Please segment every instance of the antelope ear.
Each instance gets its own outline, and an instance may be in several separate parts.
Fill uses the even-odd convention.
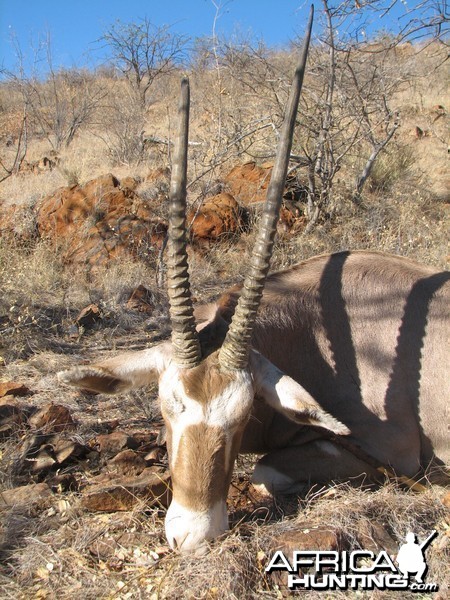
[[[257,395],[261,397],[272,407],[283,414],[296,423],[323,427],[337,434],[346,435],[350,433],[349,429],[330,414],[323,410],[310,394],[296,381],[281,371],[267,359],[253,349],[250,354],[250,366],[253,376]]]
[[[58,379],[67,384],[91,391],[110,394],[118,393],[144,386],[156,381],[160,374],[167,366],[171,357],[170,343],[165,343],[143,351],[123,354],[96,364],[76,367],[58,373]]]

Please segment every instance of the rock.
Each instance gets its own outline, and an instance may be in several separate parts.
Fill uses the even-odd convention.
[[[363,549],[371,551],[377,554],[382,550],[388,551],[386,553],[393,555],[398,553],[398,544],[389,534],[383,526],[376,522],[362,521],[359,525],[357,536],[356,536],[360,545]]]
[[[92,544],[90,545],[88,549],[91,555],[96,559],[105,562],[115,555],[121,548],[119,544],[113,537],[104,538],[96,538]]]
[[[153,448],[157,441],[161,429],[153,429],[151,430],[138,430],[132,432],[132,436],[138,445],[140,450],[143,451]]]
[[[107,471],[113,473],[127,477],[140,475],[147,466],[146,460],[138,453],[130,449],[125,449],[117,454],[116,456],[109,460],[106,466]]]
[[[266,163],[260,166],[253,162],[249,162],[242,165],[236,166],[226,175],[224,179],[233,196],[241,203],[246,206],[265,202],[267,191],[274,163]],[[278,228],[279,233],[297,232],[305,227],[306,219],[300,212],[298,202],[307,200],[307,186],[300,184],[295,175],[291,175],[287,177],[283,198],[283,206],[281,207]]]
[[[216,196],[209,198],[203,203],[198,212],[190,211],[187,219],[191,224],[191,236],[194,242],[201,243],[207,241],[216,241],[228,239],[232,235],[239,233],[245,228],[247,220],[247,213],[229,193],[221,193]]]
[[[88,447],[72,439],[66,439],[59,436],[54,436],[57,438],[52,440],[53,451],[58,465],[62,465],[68,462],[72,462],[81,458],[84,458],[90,450]]]
[[[19,472],[35,474],[50,470],[53,467],[57,468],[85,457],[90,450],[88,447],[76,441],[70,439],[64,438],[59,434],[38,434],[29,439],[22,457],[22,466]]]
[[[25,458],[23,464],[21,471],[23,473],[27,472],[35,474],[50,470],[57,462],[53,452],[52,446],[44,443],[38,450],[31,455]]]
[[[155,472],[152,468],[146,468],[138,477],[125,477],[113,478],[109,481],[96,485],[91,485],[84,489],[81,500],[81,505],[88,510],[109,512],[131,510],[138,502],[145,501],[150,506],[157,504],[168,506],[170,499],[170,476],[168,471]]]
[[[155,306],[153,302],[153,296],[150,290],[148,290],[144,285],[139,285],[130,294],[126,303],[126,308],[130,310],[136,310],[150,315],[153,313]]]
[[[89,441],[89,446],[99,451],[102,455],[102,457],[109,457],[117,455],[123,450],[127,448],[136,449],[139,445],[139,443],[126,433],[120,430],[116,430],[107,434],[101,434]]]
[[[147,256],[162,244],[167,231],[167,223],[155,213],[148,202],[138,196],[129,185],[121,186],[119,181],[111,173],[89,181],[83,186],[77,185],[61,188],[41,201],[37,208],[37,225],[39,234],[57,246],[63,259],[69,263],[85,264],[91,267],[103,265],[112,259],[127,257]]]
[[[21,408],[16,401],[14,396],[9,395],[0,398],[0,439],[5,439],[15,434],[20,428],[24,426],[27,420],[28,412]]]
[[[104,195],[113,194],[113,191],[120,187],[120,182],[113,174],[109,173],[108,174],[102,175],[86,183],[82,188],[84,195],[89,198],[98,198],[101,200]],[[119,198],[113,195],[113,202],[115,206]]]
[[[100,308],[95,304],[91,304],[82,309],[75,320],[76,325],[83,328],[87,329],[93,326],[97,322],[101,319],[102,315]]]
[[[327,550],[340,551],[346,549],[348,544],[341,532],[333,528],[322,526],[309,526],[305,523],[299,524],[298,529],[283,532],[283,534],[272,539],[272,547],[276,550],[281,549],[287,555],[292,555],[293,550]]]
[[[273,163],[268,163],[260,167],[253,161],[235,167],[226,175],[224,179],[229,188],[233,196],[245,205],[257,202],[264,202],[266,197],[267,189],[270,179]]]
[[[74,427],[75,423],[68,408],[62,405],[49,403],[29,418],[29,425],[34,428],[40,430],[44,433],[51,433],[64,431]]]
[[[155,447],[146,454],[144,458],[147,465],[150,466],[156,463],[161,463],[164,458],[166,454],[165,450],[161,447]]]
[[[341,551],[348,548],[348,542],[344,536],[340,531],[330,527],[310,525],[309,527],[307,523],[298,524],[298,529],[285,531],[281,534],[276,535],[271,541],[270,546],[271,547],[270,554],[278,550],[282,550],[286,557],[292,556],[292,552],[306,550]],[[283,587],[287,585],[287,578],[288,574],[285,572],[275,571],[271,574],[271,578]]]
[[[0,493],[0,506],[9,507],[20,505],[26,505],[35,503],[44,498],[52,496],[52,491],[46,483],[38,483],[36,484],[31,484],[6,490]]]
[[[5,382],[0,382],[0,398],[8,395],[13,396],[25,396],[30,394],[30,389],[23,384],[16,382],[9,381]]]

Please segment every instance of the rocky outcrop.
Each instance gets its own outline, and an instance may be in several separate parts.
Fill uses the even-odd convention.
[[[191,210],[188,215],[188,223],[191,223],[191,238],[198,244],[203,245],[208,242],[224,240],[243,231],[248,221],[247,215],[247,211],[242,207],[238,203],[230,193],[221,193],[211,198],[207,198],[198,211]]]
[[[37,208],[37,225],[40,236],[47,239],[57,246],[65,261],[71,263],[86,263],[92,266],[99,266],[106,263],[111,259],[128,256],[143,257],[157,250],[163,242],[167,229],[167,222],[156,215],[149,203],[139,197],[133,189],[133,183],[127,179],[126,186],[121,186],[120,182],[111,173],[88,182],[83,186],[77,185],[61,188],[55,193],[43,199]]]

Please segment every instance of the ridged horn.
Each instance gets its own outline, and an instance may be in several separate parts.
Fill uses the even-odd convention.
[[[226,337],[219,354],[219,360],[222,367],[228,370],[242,369],[247,366],[251,336],[262,294],[270,263],[285,183],[292,143],[299,101],[303,80],[311,34],[314,10],[311,6],[306,34],[299,62],[295,72],[286,109],[272,174],[267,193],[264,209],[252,254],[250,262],[250,267],[244,282],[242,291]]]
[[[190,91],[188,78],[183,78],[181,82],[181,92],[179,108],[179,132],[175,143],[170,187],[169,204],[168,267],[168,290],[172,331],[173,359],[181,368],[192,368],[199,364],[201,356],[200,346],[196,328],[189,279],[187,248],[186,223],[186,201],[187,157],[189,122]]]

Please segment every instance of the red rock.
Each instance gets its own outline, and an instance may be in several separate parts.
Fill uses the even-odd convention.
[[[148,290],[144,285],[140,285],[131,292],[126,304],[126,308],[130,310],[135,310],[151,315],[153,312],[155,307],[153,301],[153,296],[150,290]]]
[[[95,304],[90,304],[82,309],[75,320],[75,323],[80,327],[88,328],[93,326],[97,322],[101,319],[102,314],[100,308]]]
[[[128,184],[121,187],[119,181],[111,173],[88,182],[83,186],[78,185],[59,189],[53,194],[43,199],[37,209],[37,224],[40,235],[58,247],[64,260],[70,263],[83,263],[92,266],[98,266],[112,259],[130,256],[145,256],[161,245],[167,231],[167,223],[156,215],[147,202],[139,197]]]
[[[233,168],[224,178],[233,196],[244,204],[250,204],[256,202],[264,202],[266,197],[267,189],[269,183],[273,164],[271,163],[261,166],[257,166],[255,162],[248,162],[243,165],[239,165]]]
[[[218,195],[208,199],[203,203],[198,212],[190,211],[188,215],[188,222],[191,222],[191,235],[194,241],[215,241],[228,238],[229,236],[242,231],[245,225],[244,211],[230,194],[226,193],[222,193]]]
[[[6,490],[0,493],[0,506],[9,507],[20,505],[26,505],[38,502],[39,501],[52,495],[52,491],[46,483],[39,483],[37,484],[31,484]]]
[[[224,179],[232,194],[238,201],[247,206],[253,204],[265,202],[268,187],[273,167],[273,163],[266,163],[260,166],[253,162],[249,162],[235,167],[226,175]],[[306,221],[305,217],[300,214],[296,202],[305,195],[305,189],[298,182],[296,177],[292,175],[287,178],[284,195],[285,205],[281,206],[278,227],[279,233],[296,232],[304,228]]]
[[[87,510],[109,512],[129,510],[144,499],[149,506],[159,503],[164,506],[168,506],[170,499],[170,476],[168,471],[157,473],[150,468],[146,468],[138,477],[126,477],[112,478],[108,483],[104,482],[100,484],[88,486],[83,492],[80,504]]]
[[[74,427],[75,423],[68,408],[62,405],[50,403],[39,410],[29,418],[29,423],[31,427],[41,430],[46,433],[60,432]]]
[[[7,395],[16,396],[25,396],[30,393],[30,389],[23,384],[10,381],[5,382],[0,382],[0,397],[3,397]]]

